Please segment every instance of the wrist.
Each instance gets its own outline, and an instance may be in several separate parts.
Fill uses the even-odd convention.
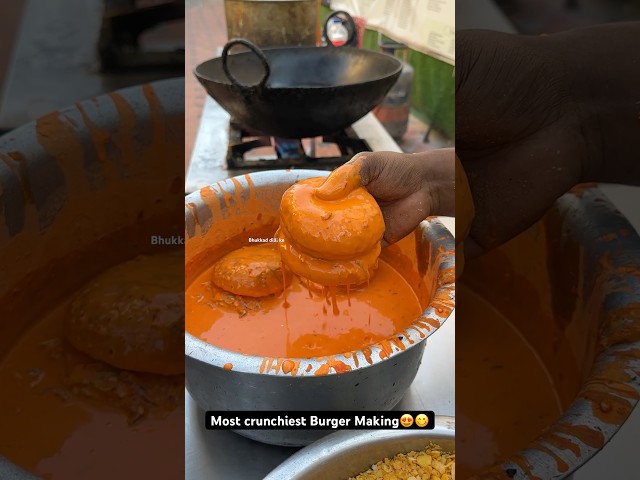
[[[428,196],[431,208],[429,210],[431,215],[455,216],[455,150],[452,148],[447,148],[415,155],[424,155],[425,157],[421,162],[423,184]]]

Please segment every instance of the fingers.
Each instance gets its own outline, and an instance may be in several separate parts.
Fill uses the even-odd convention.
[[[456,155],[455,160],[455,197],[456,237],[457,241],[462,242],[468,236],[475,214],[475,208],[469,183],[463,166],[458,157]]]
[[[356,155],[350,161],[333,171],[315,193],[317,197],[323,200],[336,200],[344,197],[356,188],[364,186],[379,201],[389,201],[406,196],[419,188],[422,174],[417,167],[419,159],[407,154],[392,152],[365,152]]]
[[[424,190],[420,190],[403,199],[381,205],[381,209],[385,224],[385,230],[383,238],[383,246],[389,245],[395,243],[409,234],[415,229],[417,225],[429,215],[432,205],[428,192]]]
[[[316,189],[315,194],[319,199],[329,201],[343,198],[358,187],[362,186],[361,170],[361,159],[357,156],[348,162],[335,170],[330,174],[322,185]]]
[[[515,141],[521,140],[556,121],[561,114],[569,108],[572,100],[571,87],[564,76],[565,67],[550,55],[541,38],[478,30],[460,32],[456,34],[456,91],[455,100],[456,122],[456,146],[459,151],[501,148]]]
[[[411,154],[392,152],[367,152],[359,154],[347,163],[330,174],[322,185],[317,188],[314,193],[317,198],[327,201],[340,200],[356,188],[365,187],[378,203],[383,214],[386,227],[383,240],[383,246],[394,243],[413,231],[417,225],[429,215],[454,215],[455,154],[453,149],[441,149],[433,151]]]
[[[362,163],[361,170],[362,183],[378,202],[391,202],[403,199],[422,188],[427,174],[426,170],[427,158],[424,154],[408,154],[393,152],[373,152],[364,154],[360,158]]]
[[[465,244],[469,254],[490,250],[499,246],[531,226],[545,214],[556,200],[579,181],[582,168],[581,163],[584,147],[581,143],[581,134],[579,130],[572,131],[559,125],[544,130],[503,150],[497,151],[480,159],[466,160],[460,155],[468,179],[475,209],[475,214],[467,241],[472,240],[481,248],[474,248],[474,252]]]

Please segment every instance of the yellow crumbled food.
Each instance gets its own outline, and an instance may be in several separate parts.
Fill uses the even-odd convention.
[[[455,480],[455,453],[444,452],[440,446],[430,443],[423,451],[414,451],[404,454],[400,453],[391,459],[387,458],[375,464],[368,470],[354,477],[351,477],[347,480]]]

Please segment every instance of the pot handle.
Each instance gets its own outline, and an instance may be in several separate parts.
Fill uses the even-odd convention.
[[[257,84],[257,87],[262,88],[264,87],[266,81],[270,75],[270,66],[266,57],[260,48],[248,40],[243,38],[233,38],[224,47],[221,55],[222,59],[222,64],[223,70],[227,77],[232,83],[234,85],[240,88],[245,89],[252,87],[252,85],[242,85],[230,71],[228,65],[227,60],[230,49],[235,45],[240,44],[248,48],[257,56],[265,70],[264,75]]]

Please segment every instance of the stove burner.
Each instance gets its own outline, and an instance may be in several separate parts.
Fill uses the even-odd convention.
[[[366,141],[359,138],[351,128],[321,137],[306,139],[286,139],[266,136],[260,132],[252,131],[243,127],[232,121],[230,125],[229,140],[229,146],[227,152],[227,164],[229,169],[274,169],[297,168],[332,169],[345,163],[358,153],[371,150]]]
[[[289,159],[294,159],[306,155],[304,148],[300,139],[289,139],[274,137],[274,147],[277,154],[278,158]]]

